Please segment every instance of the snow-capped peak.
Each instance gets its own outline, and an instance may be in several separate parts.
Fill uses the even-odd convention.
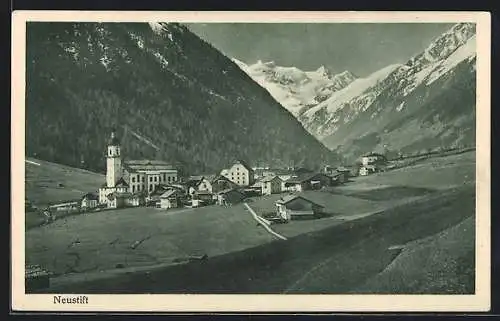
[[[273,61],[264,62],[260,59],[254,64],[249,65],[233,57],[232,61],[236,64],[254,80],[260,85],[269,91],[271,95],[287,109],[295,115],[303,112],[306,107],[314,105],[328,98],[332,93],[343,88],[351,83],[355,78],[350,72],[346,71],[338,75],[333,75],[325,66],[321,66],[313,71],[305,71],[293,66],[279,66]]]

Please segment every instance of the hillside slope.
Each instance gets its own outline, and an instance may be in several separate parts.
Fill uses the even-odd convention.
[[[105,143],[113,126],[123,140],[123,155],[130,158],[159,158],[184,165],[188,171],[216,170],[237,158],[274,165],[298,165],[315,166],[325,161],[335,161],[334,155],[305,130],[295,118],[275,101],[268,92],[255,83],[230,60],[179,24],[116,23],[27,23],[27,91],[26,110],[27,120],[26,143],[27,155],[54,162],[103,172]],[[125,127],[131,130],[132,134],[125,133]],[[145,139],[153,144],[144,144]]]

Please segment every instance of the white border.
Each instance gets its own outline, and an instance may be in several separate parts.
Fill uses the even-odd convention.
[[[488,311],[490,307],[490,87],[490,48],[491,18],[488,12],[273,12],[201,12],[93,11],[14,11],[12,18],[12,129],[11,179],[12,185],[12,309],[18,311],[92,311],[121,312],[125,311],[144,312],[266,312],[419,312],[423,311],[442,312],[465,312]],[[347,23],[436,23],[473,22],[477,24],[477,70],[476,145],[476,295],[239,295],[89,295],[89,305],[53,305],[53,295],[24,294],[24,205],[25,109],[25,34],[27,21],[145,22],[156,21],[213,23],[211,22],[240,22]]]

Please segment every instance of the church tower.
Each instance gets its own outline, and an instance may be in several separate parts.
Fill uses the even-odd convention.
[[[120,143],[118,139],[114,130],[113,129],[107,148],[107,168],[106,177],[107,187],[110,188],[115,187],[116,182],[122,177],[122,169],[120,149]]]

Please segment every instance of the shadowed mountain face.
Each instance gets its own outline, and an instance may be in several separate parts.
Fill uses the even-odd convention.
[[[27,27],[27,50],[26,149],[28,155],[59,163],[102,171],[105,165],[104,158],[105,144],[112,128],[116,128],[123,145],[123,155],[128,158],[158,158],[182,164],[191,172],[218,169],[237,158],[245,159],[254,164],[317,166],[324,162],[334,162],[336,157],[303,128],[299,122],[276,102],[267,91],[254,82],[233,62],[179,24],[111,23],[29,23]]]

